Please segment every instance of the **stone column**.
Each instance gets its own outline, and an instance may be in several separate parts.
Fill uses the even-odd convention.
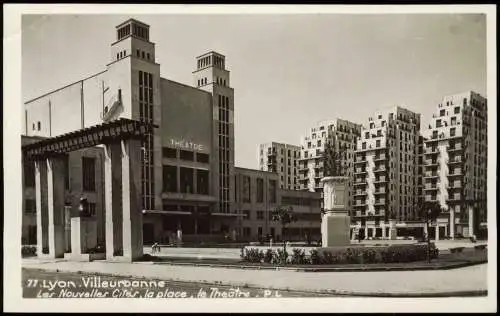
[[[382,233],[382,238],[385,239],[386,237],[386,227],[385,225],[381,225]]]
[[[43,254],[43,249],[49,247],[48,240],[48,222],[47,197],[47,165],[43,160],[35,161],[35,181],[36,203],[36,210],[37,232],[37,255],[41,257],[48,254]]]
[[[435,231],[435,241],[439,241],[439,226],[436,222]]]
[[[449,219],[450,223],[449,224],[450,230],[449,228],[450,235],[449,235],[451,239],[454,239],[455,235],[455,207],[450,207],[449,209],[450,215]]]
[[[375,238],[376,236],[377,227],[376,229],[375,225],[372,230],[372,237]]]
[[[123,219],[123,256],[125,260],[130,261],[140,258],[143,254],[142,218],[141,187],[141,174],[140,169],[141,165],[140,156],[140,141],[133,139],[121,141],[122,161],[122,197]]]
[[[366,223],[365,222],[364,233],[364,238],[367,240],[369,236],[368,235],[368,227]]]
[[[64,182],[64,163],[62,159],[56,157],[46,158],[47,168],[47,190],[48,214],[49,256],[52,258],[59,258],[64,257],[65,246],[64,225]]]
[[[109,260],[113,258],[116,251],[122,248],[122,221],[121,198],[121,151],[120,144],[112,144],[108,145],[105,145],[104,171],[105,207],[105,222],[106,258]]]
[[[423,229],[425,239],[426,238],[430,237],[428,236],[428,232],[427,225],[424,224]]]
[[[471,237],[474,235],[474,217],[473,208],[472,206],[468,206],[468,236]]]

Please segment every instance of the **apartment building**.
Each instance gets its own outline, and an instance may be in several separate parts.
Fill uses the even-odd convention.
[[[441,103],[439,103],[429,125],[429,138],[425,143],[425,186],[424,190],[426,200],[438,202],[446,211],[446,225],[440,235],[454,237],[458,235],[466,236],[472,236],[478,233],[484,235],[486,231],[487,214],[486,209],[487,177],[487,99],[475,92],[471,91],[444,97]],[[476,205],[473,205],[467,201],[475,201]]]
[[[352,179],[353,175],[354,165],[354,160],[357,138],[360,136],[362,125],[345,120],[337,119],[332,121],[322,122],[309,130],[307,135],[302,138],[301,143],[301,154],[299,162],[299,189],[314,192],[322,192],[322,184],[320,181],[325,175],[325,147],[328,140],[332,143],[331,147],[335,152],[342,153],[340,160],[340,164],[345,176]],[[351,198],[348,202],[349,208],[352,204],[352,180],[350,180],[348,184],[349,195]]]
[[[300,146],[282,143],[272,142],[270,143],[260,144],[258,149],[259,169],[265,171],[274,172],[278,174],[278,188],[283,189],[294,190],[299,189],[298,176],[298,163],[300,155]]]
[[[357,144],[354,175],[354,203],[353,212],[351,216],[352,226],[365,230],[365,237],[395,238],[398,226],[403,229],[412,228],[411,221],[418,221],[418,215],[415,205],[418,197],[419,161],[421,154],[423,139],[420,134],[420,115],[404,108],[397,106],[396,107],[383,111],[368,119],[368,125],[364,126]],[[422,224],[413,223],[417,228]]]

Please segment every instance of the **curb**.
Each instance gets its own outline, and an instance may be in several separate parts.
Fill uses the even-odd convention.
[[[344,290],[320,290],[306,289],[296,290],[288,288],[272,287],[267,290],[294,292],[299,293],[317,294],[323,296],[363,297],[396,298],[421,298],[444,297],[471,297],[488,296],[488,290],[477,290],[448,292],[424,293],[390,293],[368,292],[356,292]],[[60,273],[58,272],[66,273],[83,274],[81,275],[89,274],[99,276],[133,278],[141,280],[156,280],[171,281],[179,283],[191,284],[196,283],[196,284],[225,286],[237,288],[262,289],[264,287],[256,285],[217,281],[219,282],[195,281],[190,281],[175,279],[159,279],[141,276],[137,276],[124,274],[109,273],[82,271],[70,271],[65,269],[27,268],[22,269],[37,271],[42,271]]]
[[[488,260],[479,260],[481,261],[456,263],[444,266],[420,266],[408,268],[406,267],[363,267],[359,268],[343,267],[309,268],[295,267],[271,266],[260,266],[242,265],[220,264],[202,263],[180,262],[167,261],[165,262],[151,262],[152,264],[159,265],[181,266],[204,267],[251,270],[281,270],[299,272],[376,272],[383,271],[387,272],[392,271],[414,271],[445,270],[449,270],[472,266],[482,264],[488,263]]]

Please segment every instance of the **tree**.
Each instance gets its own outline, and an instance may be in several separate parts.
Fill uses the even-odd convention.
[[[325,148],[323,160],[324,164],[324,176],[341,176],[345,175],[345,170],[342,166],[342,162],[345,158],[345,148],[336,148],[336,137],[333,135],[330,136],[329,135],[325,144]]]
[[[426,226],[427,236],[426,235],[427,247],[427,259],[430,263],[430,246],[429,227],[433,222],[437,221],[437,219],[443,210],[441,206],[437,202],[433,201],[425,201],[421,198],[417,203],[416,207],[419,213],[420,217],[424,222]],[[436,229],[440,229],[437,227],[436,225]]]
[[[279,222],[282,226],[283,230],[284,252],[286,252],[286,229],[290,223],[297,221],[297,217],[295,215],[291,206],[287,207],[282,206],[278,206],[277,208],[272,211],[272,220],[275,221]]]

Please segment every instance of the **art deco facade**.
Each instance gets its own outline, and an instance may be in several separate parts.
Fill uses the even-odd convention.
[[[487,188],[487,100],[476,92],[468,92],[444,97],[442,101],[437,107],[428,130],[429,138],[425,143],[425,172],[424,176],[425,184],[424,190],[426,200],[438,202],[446,211],[447,226],[444,234],[454,237],[458,235],[469,236],[475,235],[480,228],[485,227],[487,214],[485,205]],[[466,201],[474,201],[478,204],[474,207]]]
[[[235,229],[237,215],[234,208],[234,92],[230,85],[230,76],[225,64],[225,57],[215,52],[209,52],[196,58],[196,65],[193,74],[195,85],[190,86],[160,77],[160,66],[156,61],[155,44],[149,40],[149,25],[131,18],[115,28],[116,39],[110,46],[110,61],[103,71],[25,102],[25,137],[54,137],[120,118],[151,122],[158,126],[141,144],[141,185],[144,243],[155,241],[166,242],[170,233],[181,227],[186,241],[193,235],[208,237],[212,235],[219,235]],[[87,161],[89,170],[101,170],[101,161],[97,160]],[[97,215],[102,213],[102,204],[97,204]]]
[[[300,147],[298,146],[283,143],[271,142],[273,143],[261,144],[259,147],[259,170],[278,173],[278,185],[280,189],[285,189],[292,190],[299,189],[298,176],[298,163],[300,155]]]
[[[340,119],[333,120],[335,121],[322,122],[315,127],[311,128],[306,136],[302,138],[301,155],[299,163],[299,189],[314,192],[322,192],[322,185],[320,181],[325,175],[325,167],[324,163],[325,157],[325,146],[328,139],[333,140],[333,146],[340,151],[345,152],[345,156],[341,160],[341,167],[345,172],[345,176],[352,178],[354,166],[354,154],[356,146],[356,141],[361,131],[361,125],[348,121]],[[349,185],[349,193],[352,198],[352,183],[350,180]],[[352,199],[347,203],[352,204]]]
[[[354,165],[354,204],[351,219],[354,226],[360,229],[364,229],[366,237],[392,237],[396,232],[396,222],[405,223],[418,220],[418,215],[415,206],[419,192],[419,157],[421,157],[422,143],[423,139],[420,135],[420,115],[398,106],[368,119],[368,125],[363,128],[360,139],[358,140]]]

